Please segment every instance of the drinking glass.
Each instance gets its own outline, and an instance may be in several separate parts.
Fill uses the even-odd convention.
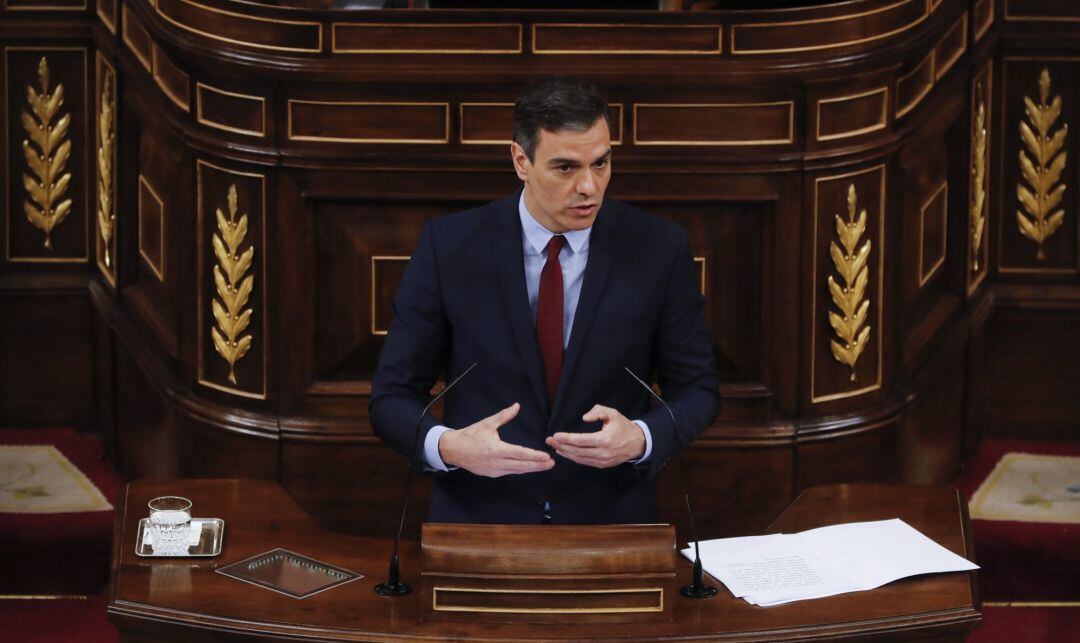
[[[184,555],[188,553],[188,540],[190,531],[191,519],[190,509],[192,505],[191,501],[185,498],[176,496],[165,496],[152,499],[148,504],[150,511],[148,523],[148,531],[152,540],[152,547],[155,554],[160,555],[173,556]]]

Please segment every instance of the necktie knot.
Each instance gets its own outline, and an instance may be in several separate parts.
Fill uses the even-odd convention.
[[[565,244],[566,238],[561,235],[555,235],[550,240],[547,246],[547,261],[557,260],[562,248]]]

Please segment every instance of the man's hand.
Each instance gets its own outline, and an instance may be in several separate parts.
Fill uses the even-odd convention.
[[[521,474],[547,470],[554,466],[554,459],[546,452],[506,443],[500,439],[498,429],[517,416],[521,404],[515,403],[497,413],[460,430],[448,431],[441,436],[439,442],[439,454],[445,464],[462,468],[477,475],[494,478],[510,474]]]
[[[589,433],[569,433],[561,432],[547,438],[546,443],[555,449],[558,454],[579,464],[599,468],[610,468],[628,461],[641,458],[644,454],[646,444],[643,431],[640,426],[629,420],[613,408],[596,405],[581,418],[587,422],[601,421],[603,425],[600,431]]]

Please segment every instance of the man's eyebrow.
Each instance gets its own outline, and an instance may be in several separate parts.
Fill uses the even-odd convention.
[[[548,165],[553,166],[569,165],[575,167],[580,166],[580,161],[573,159],[569,159],[560,157],[556,157],[549,160]],[[603,161],[609,158],[613,151],[609,148],[605,153],[598,157],[593,163]]]

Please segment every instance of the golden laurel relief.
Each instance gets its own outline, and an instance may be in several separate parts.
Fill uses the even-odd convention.
[[[247,353],[252,344],[252,335],[239,336],[249,326],[252,314],[252,308],[245,309],[254,286],[254,276],[246,274],[252,266],[255,250],[253,244],[241,254],[240,247],[248,233],[248,219],[246,215],[236,218],[238,208],[236,186],[231,184],[227,196],[229,215],[227,220],[220,208],[216,209],[218,232],[213,236],[212,244],[217,263],[212,270],[218,298],[212,299],[212,311],[217,324],[210,329],[215,349],[230,365],[229,382],[237,384],[234,366]]]
[[[23,205],[28,221],[45,233],[44,248],[52,250],[51,233],[65,218],[72,209],[71,198],[60,200],[68,189],[71,178],[71,172],[64,173],[65,166],[70,156],[71,143],[67,138],[71,114],[65,114],[56,119],[63,102],[63,85],[59,83],[54,91],[50,92],[49,70],[46,58],[41,57],[38,67],[39,90],[27,85],[27,99],[33,113],[22,112],[22,124],[29,138],[23,140],[22,146],[28,167],[34,176],[23,174],[23,183],[29,197]]]
[[[104,249],[104,264],[111,269],[111,246],[116,218],[113,202],[113,161],[115,145],[114,115],[115,111],[115,84],[114,73],[106,68],[102,82],[100,109],[98,121],[99,134],[98,163],[98,205],[97,212],[98,226]]]
[[[1067,154],[1063,149],[1068,130],[1066,122],[1051,136],[1050,131],[1060,116],[1062,109],[1062,102],[1059,94],[1048,104],[1051,81],[1048,71],[1045,67],[1039,77],[1040,104],[1036,105],[1029,97],[1024,96],[1025,114],[1030,124],[1022,121],[1019,126],[1020,135],[1028,154],[1021,148],[1019,155],[1021,173],[1028,186],[1022,181],[1017,184],[1017,196],[1023,209],[1015,211],[1020,233],[1035,242],[1038,247],[1036,257],[1038,261],[1045,261],[1043,243],[1061,226],[1065,214],[1063,209],[1054,210],[1061,202],[1066,187],[1064,183],[1057,185],[1065,167]]]
[[[830,255],[837,273],[843,282],[843,287],[830,275],[828,279],[828,286],[833,302],[840,309],[841,315],[829,309],[828,320],[838,339],[829,340],[834,359],[850,368],[850,381],[856,381],[855,365],[870,338],[871,328],[866,325],[870,303],[865,296],[869,278],[868,262],[872,243],[868,240],[858,246],[866,230],[867,213],[864,207],[856,216],[857,197],[854,184],[849,184],[847,198],[848,220],[835,216],[837,233],[841,246],[834,241],[830,243]]]
[[[984,208],[986,193],[985,171],[988,133],[985,124],[985,102],[981,99],[977,108],[973,134],[971,176],[972,174],[972,193],[970,223],[970,239],[972,256],[970,269],[974,272],[978,272],[980,268],[979,262],[983,236],[986,226],[986,218],[984,214]],[[976,94],[982,96],[981,85],[977,85]]]

